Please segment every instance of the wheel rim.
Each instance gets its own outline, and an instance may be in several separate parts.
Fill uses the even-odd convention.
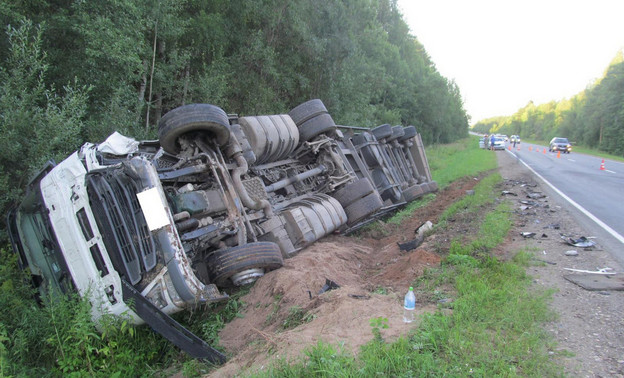
[[[264,275],[264,269],[260,268],[253,268],[255,269],[250,269],[234,274],[230,278],[235,286],[243,286],[255,282],[256,280]]]

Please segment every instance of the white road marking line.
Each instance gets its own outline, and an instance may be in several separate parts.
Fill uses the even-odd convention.
[[[515,157],[525,166],[545,183],[552,189],[580,211],[592,220],[619,241],[624,244],[624,237],[618,233],[610,227],[570,198],[553,185],[521,159],[521,158],[514,153],[510,151],[508,152]]]
[[[567,159],[567,160],[572,162],[576,162],[576,160],[572,159]]]
[[[605,171],[611,173],[615,174],[616,172],[609,170],[605,169]]]

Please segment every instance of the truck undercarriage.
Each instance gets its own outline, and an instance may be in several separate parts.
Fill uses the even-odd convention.
[[[44,289],[70,290],[69,286],[91,299],[94,320],[106,313],[130,315],[136,323],[146,322],[190,355],[222,363],[225,357],[174,321],[169,315],[209,302],[227,299],[223,288],[250,284],[271,270],[281,268],[284,260],[325,236],[335,232],[349,233],[425,194],[437,190],[437,184],[432,179],[421,138],[414,127],[382,125],[372,129],[336,125],[321,100],[311,100],[296,107],[287,114],[238,117],[210,104],[190,104],[172,110],[159,121],[159,141],[138,141],[115,134],[99,145],[87,144],[57,166],[49,165],[30,182],[24,202],[8,216],[11,240],[22,267],[29,267],[35,283]]]

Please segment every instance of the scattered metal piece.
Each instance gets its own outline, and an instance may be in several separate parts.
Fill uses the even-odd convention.
[[[525,238],[531,238],[535,236],[536,234],[532,232],[520,232],[520,235],[524,237]]]
[[[560,229],[560,225],[557,223],[553,223],[555,224],[550,224],[544,227],[544,228],[555,229]]]
[[[525,205],[532,206],[538,206],[539,204],[537,202],[533,201],[522,200],[519,202]]]
[[[544,198],[547,196],[540,192],[530,192],[532,193],[527,193],[527,198],[535,199]]]
[[[416,238],[410,241],[403,243],[397,243],[399,247],[400,251],[410,251],[416,248],[420,245],[421,245],[424,240],[424,236],[420,233]]]
[[[552,265],[557,265],[557,263],[555,262],[545,260],[541,259],[533,258],[533,260],[541,262]]]
[[[543,238],[548,238],[548,235],[544,233],[540,236]]]
[[[608,295],[606,290],[613,290],[620,291],[624,290],[624,277],[620,276],[588,274],[582,273],[575,273],[562,276],[567,280],[581,287],[586,290],[593,291],[597,291],[599,294]]]
[[[578,256],[578,251],[574,250],[569,250],[565,252],[565,255],[568,256]]]
[[[502,193],[502,195],[508,195],[517,196],[517,194],[513,192],[505,190],[503,190]]]
[[[362,299],[366,300],[370,299],[370,296],[366,295],[350,294],[347,295],[350,297],[356,299]]]
[[[567,244],[577,247],[582,248],[590,248],[595,246],[597,243],[585,237],[581,237],[577,239],[569,238],[562,237]]]
[[[319,294],[321,294],[327,291],[337,289],[341,287],[335,282],[326,278],[326,281],[324,285],[318,293]]]
[[[606,268],[601,268],[594,271],[585,270],[568,268],[563,268],[566,270],[575,272],[592,274],[607,275],[616,275],[616,271],[615,273],[612,268],[604,267]]]

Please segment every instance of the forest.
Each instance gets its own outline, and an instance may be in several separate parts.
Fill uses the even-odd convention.
[[[0,3],[0,13],[5,29],[0,41],[0,186],[2,213],[18,199],[29,177],[48,159],[59,161],[86,141],[99,142],[114,131],[137,138],[155,138],[159,118],[169,110],[188,103],[211,103],[238,115],[281,114],[314,97],[323,101],[338,124],[372,127],[385,123],[416,126],[426,143],[446,143],[467,136],[468,120],[459,89],[454,82],[440,75],[421,43],[412,35],[394,0],[333,0],[320,2],[307,0],[230,1],[174,0],[141,1],[133,0],[97,1],[40,0]]]
[[[519,135],[523,138],[542,141],[547,141],[556,136],[567,137],[573,145],[589,147],[615,155],[624,157],[624,57],[621,50],[611,62],[602,77],[594,83],[590,84],[585,90],[567,99],[536,105],[532,101],[511,116],[503,116],[491,118],[477,122],[473,127],[473,131],[484,133],[498,133],[510,135]]]

